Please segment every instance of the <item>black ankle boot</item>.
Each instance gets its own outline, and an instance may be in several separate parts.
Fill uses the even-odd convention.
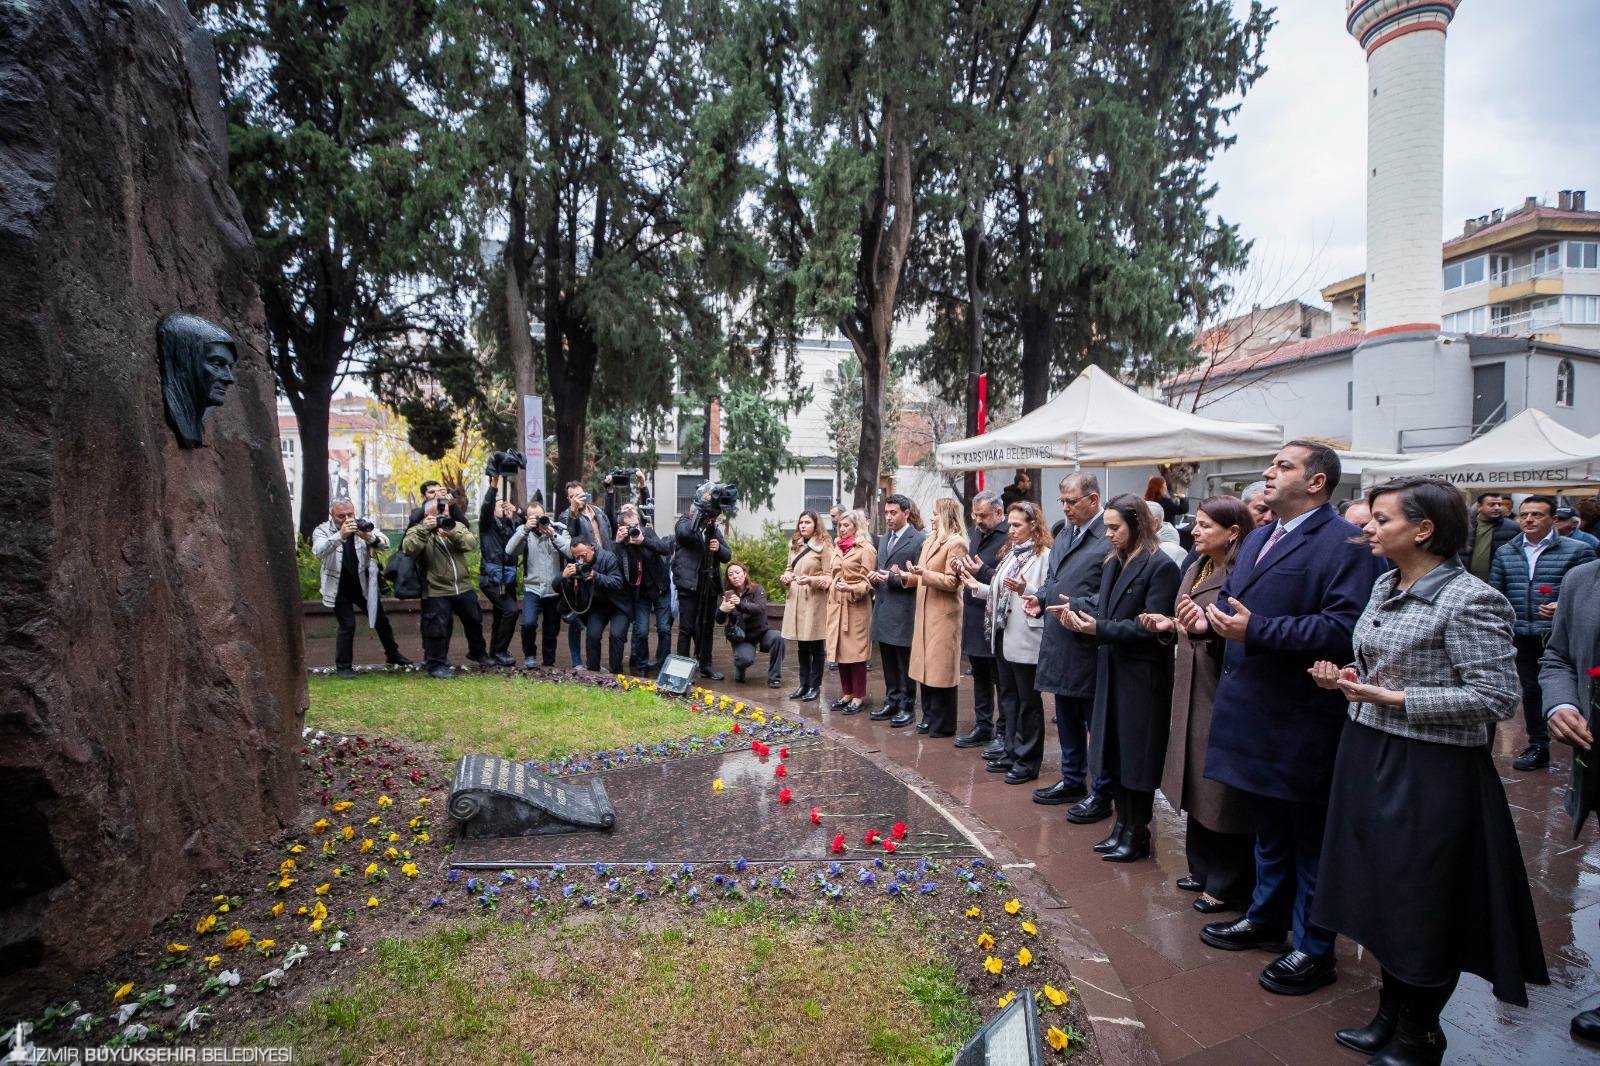
[[[1399,1014],[1399,994],[1387,981],[1380,989],[1378,1009],[1372,1020],[1364,1028],[1351,1028],[1338,1030],[1334,1034],[1336,1041],[1345,1046],[1370,1055],[1374,1054],[1386,1046],[1394,1036]]]
[[[1105,854],[1117,849],[1128,831],[1128,826],[1119,818],[1115,823],[1108,836],[1093,846],[1092,850],[1100,854]]]
[[[1376,1054],[1368,1060],[1367,1066],[1441,1066],[1446,1048],[1446,1040],[1435,1013],[1430,1017],[1420,1016],[1420,1012],[1410,1010],[1408,1004],[1402,1006],[1393,1038]]]
[[[1151,851],[1151,839],[1148,827],[1129,827],[1126,831],[1125,835],[1115,850],[1102,854],[1102,861],[1120,863],[1127,863],[1150,857]]]

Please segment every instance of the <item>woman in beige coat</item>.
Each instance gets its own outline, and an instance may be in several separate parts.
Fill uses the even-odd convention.
[[[957,684],[959,680],[962,615],[961,583],[951,564],[967,555],[968,544],[964,536],[960,506],[955,499],[939,499],[933,506],[933,533],[924,540],[918,561],[903,572],[894,567],[904,586],[916,589],[916,610],[908,675],[920,684],[923,722],[919,729],[931,737],[950,737],[955,733]]]
[[[806,510],[800,515],[789,548],[789,561],[779,580],[787,589],[781,632],[786,642],[797,645],[799,664],[799,686],[787,698],[805,702],[819,699],[825,660],[824,646],[827,629],[827,593],[825,589],[813,587],[809,578],[824,577],[830,572],[833,554],[832,541],[823,530],[820,516],[814,510]]]
[[[1205,778],[1203,770],[1222,655],[1221,642],[1210,632],[1190,634],[1171,618],[1148,614],[1140,618],[1148,630],[1178,638],[1170,730],[1160,789],[1174,808],[1187,813],[1185,842],[1189,875],[1178,881],[1178,887],[1202,893],[1193,906],[1202,913],[1241,908],[1249,902],[1254,884],[1254,822],[1245,796],[1222,783]],[[1203,609],[1215,603],[1234,563],[1245,534],[1254,528],[1250,513],[1241,501],[1229,495],[1207,498],[1198,506],[1193,533],[1197,560],[1186,570],[1179,588],[1179,604],[1187,597]]]
[[[842,695],[831,707],[847,714],[861,713],[866,696],[866,665],[871,653],[872,588],[868,576],[876,567],[877,555],[871,541],[864,515],[859,510],[841,515],[838,524],[838,537],[828,574],[807,579],[813,587],[825,591],[827,598],[825,642],[828,657],[838,664]]]

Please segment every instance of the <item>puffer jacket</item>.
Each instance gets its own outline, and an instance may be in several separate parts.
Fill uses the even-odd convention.
[[[1539,555],[1530,581],[1524,546],[1527,538],[1522,533],[1496,549],[1491,566],[1489,584],[1507,598],[1514,612],[1514,635],[1549,637],[1553,620],[1541,618],[1538,608],[1541,604],[1555,601],[1563,578],[1570,569],[1595,559],[1594,551],[1580,542],[1551,531],[1554,542]],[[1546,588],[1552,591],[1546,593],[1539,591]]]

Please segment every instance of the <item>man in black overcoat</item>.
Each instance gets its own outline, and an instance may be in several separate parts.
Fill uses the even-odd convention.
[[[974,686],[973,700],[975,723],[971,731],[955,737],[953,743],[957,748],[984,747],[984,756],[1003,754],[1003,747],[996,721],[996,666],[992,646],[985,633],[984,622],[986,603],[963,586],[962,591],[963,606],[961,648],[971,667]],[[971,555],[957,563],[982,584],[988,584],[993,576],[994,567],[1005,550],[1009,533],[1001,498],[994,492],[981,492],[974,496],[971,506],[972,526],[967,535]]]
[[[925,534],[909,524],[911,502],[905,495],[891,494],[884,499],[884,511],[887,530],[878,545],[877,570],[869,575],[874,591],[871,639],[878,644],[884,676],[885,698],[882,707],[869,716],[874,720],[888,719],[892,728],[910,725],[915,719],[915,684],[909,676],[910,650],[913,639],[916,599],[915,588],[906,588],[892,569],[897,566],[902,570],[919,559]]]

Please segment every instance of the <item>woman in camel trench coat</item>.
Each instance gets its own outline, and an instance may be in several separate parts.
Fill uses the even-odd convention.
[[[951,564],[967,555],[968,547],[962,526],[960,506],[955,499],[939,499],[933,506],[933,532],[925,541],[915,568],[901,575],[902,583],[916,589],[916,610],[908,675],[921,685],[922,723],[918,729],[931,737],[954,736],[956,716],[956,691],[960,675],[960,655],[962,616],[961,583]]]
[[[809,578],[813,586],[827,591],[826,649],[829,658],[838,664],[842,695],[831,707],[847,714],[857,714],[863,709],[866,695],[866,665],[871,653],[872,587],[867,577],[876,567],[877,557],[863,513],[857,511],[841,516],[838,525],[839,535],[827,575]]]

